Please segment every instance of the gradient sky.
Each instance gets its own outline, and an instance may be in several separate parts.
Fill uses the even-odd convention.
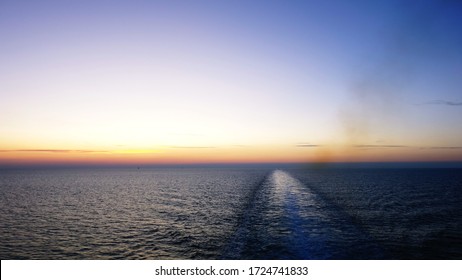
[[[255,162],[370,161],[462,161],[462,3],[458,1],[49,1],[2,1],[0,9],[0,164],[51,163],[136,163]]]

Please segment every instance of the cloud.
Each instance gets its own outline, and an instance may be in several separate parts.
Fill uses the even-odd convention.
[[[176,149],[213,149],[217,147],[213,146],[170,146],[167,148]]]
[[[30,152],[49,153],[107,153],[112,151],[102,150],[79,150],[59,149],[12,149],[10,150],[0,150],[0,152]]]
[[[360,145],[353,145],[352,147],[360,149],[379,148],[407,148],[426,149],[438,149],[445,150],[462,149],[462,146],[439,146],[421,147],[417,146],[397,145],[375,145],[364,144]]]
[[[321,145],[311,144],[297,144],[296,147],[305,148],[312,148],[321,147]]]
[[[353,145],[354,148],[405,148],[410,146],[402,145],[374,145],[365,144],[361,145]]]
[[[430,101],[418,104],[419,105],[440,105],[457,106],[462,106],[462,102],[458,102],[443,100],[432,100],[434,101]]]
[[[462,149],[462,146],[434,146],[430,147],[424,147],[420,149],[444,149],[448,150],[457,149]]]

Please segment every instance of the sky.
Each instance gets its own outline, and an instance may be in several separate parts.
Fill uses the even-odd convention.
[[[98,163],[109,164],[307,162],[379,162],[462,161],[462,4],[458,1],[133,1],[8,1],[0,0],[0,165]]]

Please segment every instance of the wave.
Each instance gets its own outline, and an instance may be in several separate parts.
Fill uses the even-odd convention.
[[[355,226],[344,213],[338,212],[335,208],[328,204],[311,189],[286,171],[280,170],[273,170],[255,190],[248,205],[244,211],[241,221],[223,253],[223,259],[330,259],[379,258],[383,257],[381,248],[368,236]]]

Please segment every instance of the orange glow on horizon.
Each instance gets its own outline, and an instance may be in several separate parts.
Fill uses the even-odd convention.
[[[462,149],[448,147],[447,149],[431,149],[404,147],[376,147],[372,146],[358,147],[325,146],[305,148],[295,147],[263,146],[259,147],[169,147],[154,149],[95,150],[59,150],[45,149],[23,150],[0,150],[0,165],[45,165],[49,164],[56,165],[83,165],[87,164],[102,165],[138,165],[161,164],[176,164],[253,163],[318,163],[341,162],[387,162],[462,161]]]

